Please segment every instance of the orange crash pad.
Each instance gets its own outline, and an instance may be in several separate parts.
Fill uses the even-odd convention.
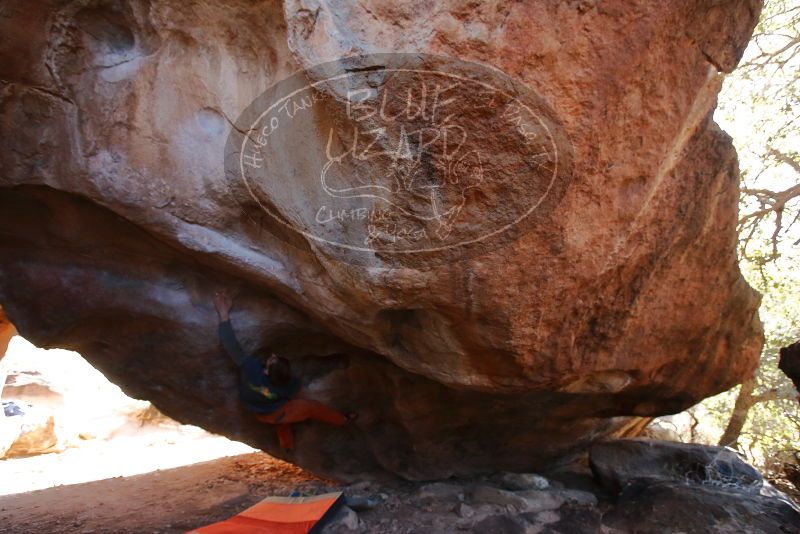
[[[342,492],[334,492],[310,497],[269,497],[227,520],[189,531],[187,534],[305,534],[314,532],[324,524],[324,520],[329,519],[335,512],[342,498]]]

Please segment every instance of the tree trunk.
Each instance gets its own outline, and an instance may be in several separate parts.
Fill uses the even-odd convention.
[[[752,377],[743,382],[735,403],[731,417],[725,430],[718,444],[721,446],[728,446],[735,447],[737,443],[747,418],[750,408],[757,402],[757,398],[753,394],[756,384],[756,378]]]
[[[612,434],[614,438],[631,438],[640,436],[648,426],[654,419],[653,417],[633,417],[625,425]]]

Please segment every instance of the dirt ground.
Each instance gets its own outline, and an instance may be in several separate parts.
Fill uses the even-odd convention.
[[[294,490],[306,494],[322,493],[324,488],[335,485],[262,453],[252,453],[129,477],[121,477],[0,497],[0,533],[81,533],[86,534],[179,533],[229,517],[270,495],[290,495]]]
[[[476,480],[454,480],[438,483],[385,482],[380,484],[364,481],[345,486],[316,477],[292,465],[257,452],[137,475],[63,486],[0,497],[0,533],[67,533],[86,534],[181,533],[231,517],[266,497],[273,495],[287,496],[295,492],[305,495],[315,495],[332,491],[344,491],[350,505],[353,499],[375,498],[379,504],[356,513],[346,507],[333,519],[325,530],[326,534],[362,534],[367,533],[398,534],[470,532],[518,532],[518,527],[482,524],[480,520],[489,515],[492,522],[509,510],[507,503],[483,504],[472,507],[464,504],[464,493]],[[569,516],[562,507],[557,514],[548,510],[528,519],[539,528],[525,532],[598,532],[582,517]],[[556,524],[563,515],[565,530],[544,530],[540,527],[547,523]],[[599,514],[595,513],[594,523],[599,523]]]
[[[328,534],[398,534],[470,532],[474,534],[513,533],[567,534],[613,532],[639,532],[639,529],[606,529],[603,522],[610,505],[594,498],[601,494],[587,473],[564,473],[548,479],[549,489],[532,492],[538,495],[527,503],[527,514],[513,512],[521,493],[492,490],[491,477],[424,483],[397,482],[380,484],[364,482],[344,486],[319,478],[291,465],[259,452],[230,457],[138,475],[63,486],[0,497],[0,533],[71,533],[86,534],[181,533],[231,517],[269,495],[313,495],[334,491],[344,491],[350,506],[355,506],[352,499],[375,498],[378,504],[357,512],[345,507],[340,510],[350,516],[337,515],[324,531]],[[640,532],[661,532],[651,526]]]

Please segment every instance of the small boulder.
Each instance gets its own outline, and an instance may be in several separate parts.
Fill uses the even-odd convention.
[[[622,439],[595,442],[590,449],[590,467],[597,481],[608,491],[617,494],[631,481],[645,479],[656,481],[663,480],[696,483],[712,486],[730,486],[758,494],[763,483],[763,479],[756,469],[744,462],[733,450],[723,447],[658,441],[646,439]]]
[[[508,515],[499,514],[485,518],[474,525],[472,532],[476,534],[484,534],[488,533],[499,534],[525,534],[527,531],[526,526],[523,522],[516,518]]]
[[[55,430],[55,419],[48,411],[30,409],[24,415],[13,417],[5,417],[0,428],[0,458],[9,458],[29,456],[58,451],[59,440]]]
[[[642,534],[660,534],[666,531],[690,534],[704,534],[710,532],[756,532],[781,534],[800,533],[800,511],[789,501],[735,490],[688,484],[676,481],[665,481],[640,480],[627,486],[620,495],[614,508],[603,516],[603,525],[624,532],[636,532]]]
[[[525,498],[513,492],[489,486],[478,486],[471,491],[471,498],[474,503],[491,504],[507,507],[512,507],[518,511],[526,507],[527,502]]]
[[[348,530],[355,530],[360,526],[360,521],[356,512],[348,507],[343,507],[344,515],[340,520],[340,524],[344,525]]]
[[[456,514],[460,517],[465,519],[469,519],[475,515],[475,510],[470,506],[464,503],[460,503],[456,508]]]
[[[417,492],[417,498],[422,501],[441,500],[463,500],[464,494],[464,489],[461,485],[441,482],[426,484],[420,487]]]
[[[780,357],[779,362],[779,369],[790,379],[791,379],[798,393],[800,393],[800,340],[786,347],[781,348],[779,352]],[[800,399],[800,395],[798,395],[798,399]]]
[[[596,533],[605,532],[611,534],[615,531],[601,529],[601,522],[602,514],[598,507],[578,505],[567,503],[556,511],[547,511],[534,514],[521,514],[523,518],[531,524],[530,532],[559,533]]]
[[[363,496],[346,496],[346,505],[357,512],[359,512],[373,509],[379,505],[383,500],[383,498]]]
[[[592,506],[597,504],[597,498],[593,493],[579,490],[564,489],[564,490],[551,491],[531,490],[516,493],[532,501],[541,502],[549,502],[553,503],[560,502],[567,502],[582,505]]]
[[[336,512],[335,514],[322,530],[323,533],[328,534],[357,530],[361,526],[361,522],[356,512],[347,506],[341,506]]]
[[[3,413],[4,417],[11,417],[24,415],[25,411],[21,405],[16,402],[12,401],[2,401]]]
[[[491,504],[500,506],[509,507],[520,513],[529,512],[538,512],[557,509],[565,502],[564,498],[556,492],[551,492],[531,490],[522,492],[513,492],[489,486],[479,486],[473,490],[471,496],[474,503]]]
[[[525,490],[536,489],[541,490],[549,488],[550,484],[546,478],[536,474],[526,473],[512,473],[504,473],[498,478],[498,482],[504,489],[511,490]]]

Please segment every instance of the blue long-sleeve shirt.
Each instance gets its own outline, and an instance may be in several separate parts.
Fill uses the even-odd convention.
[[[219,323],[219,337],[224,349],[240,369],[239,393],[240,398],[247,409],[256,413],[271,413],[282,407],[298,388],[298,383],[294,378],[290,384],[281,386],[270,383],[269,379],[264,372],[264,364],[259,360],[245,353],[239,344],[229,320]]]

